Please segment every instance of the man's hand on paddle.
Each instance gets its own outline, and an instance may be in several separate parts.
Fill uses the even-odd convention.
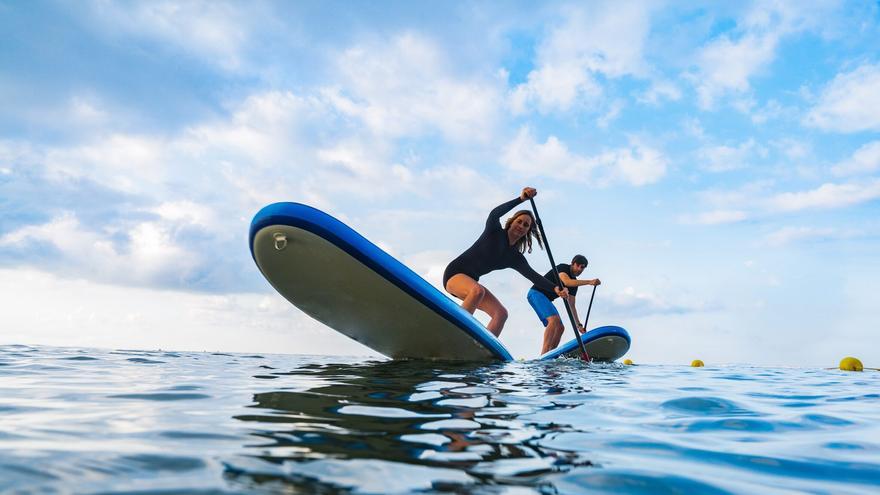
[[[587,281],[587,285],[591,285],[596,286],[601,285],[601,281],[597,278],[590,281]]]
[[[563,288],[561,289],[557,286],[558,287],[554,287],[554,289],[557,295],[558,296],[567,300],[569,300],[570,295],[567,288]]]
[[[535,188],[529,187],[525,187],[522,191],[520,197],[521,200],[524,201],[531,198],[535,197],[537,195],[537,191]]]

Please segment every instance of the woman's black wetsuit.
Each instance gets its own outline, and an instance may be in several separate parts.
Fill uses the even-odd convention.
[[[460,273],[467,275],[478,282],[480,277],[492,271],[504,268],[513,268],[536,285],[554,294],[554,285],[546,278],[531,268],[522,253],[517,250],[516,245],[510,245],[507,233],[499,224],[501,216],[523,201],[519,197],[495,207],[489,214],[484,230],[475,243],[450,263],[445,270],[443,278],[444,289],[450,277]]]

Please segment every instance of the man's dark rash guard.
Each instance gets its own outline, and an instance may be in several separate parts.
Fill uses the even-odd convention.
[[[522,253],[517,250],[516,245],[510,245],[507,233],[499,223],[501,216],[522,202],[519,197],[495,207],[489,214],[484,230],[475,243],[450,263],[445,270],[443,280],[444,289],[450,277],[460,273],[467,275],[475,280],[479,280],[480,276],[499,269],[508,268],[513,268],[537,286],[554,294],[554,284],[531,268]]]
[[[570,264],[558,264],[556,268],[559,274],[566,273],[570,279],[574,280],[577,278],[572,273]],[[532,285],[532,288],[542,293],[551,301],[555,300],[558,297],[554,290],[548,291],[536,285]],[[552,269],[543,276],[549,281],[556,280],[556,275]],[[578,286],[568,287],[569,294],[573,296],[577,294]]]

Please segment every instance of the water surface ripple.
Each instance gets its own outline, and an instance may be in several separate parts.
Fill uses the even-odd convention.
[[[586,365],[580,362],[445,363],[361,360],[356,358],[121,350],[117,351],[0,345],[0,493],[588,493],[866,493],[880,487],[880,374],[785,368]]]

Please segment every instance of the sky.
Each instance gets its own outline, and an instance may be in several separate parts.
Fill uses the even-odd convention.
[[[581,252],[591,261],[583,277],[599,278],[589,326],[623,325],[634,339],[629,357],[638,363],[741,363],[772,366],[834,366],[848,354],[880,368],[880,3],[875,1],[641,2],[416,2],[0,1],[0,343],[93,347],[376,356],[372,351],[309,318],[272,290],[252,261],[247,238],[250,221],[261,207],[280,200],[306,203],[336,216],[440,288],[443,268],[478,237],[488,211],[531,185],[557,262]],[[530,283],[510,269],[480,279],[510,311],[501,339],[515,357],[532,358],[540,351],[542,327],[524,298]],[[543,250],[526,257],[542,273],[551,266]],[[577,303],[583,316],[588,299],[584,290]]]

